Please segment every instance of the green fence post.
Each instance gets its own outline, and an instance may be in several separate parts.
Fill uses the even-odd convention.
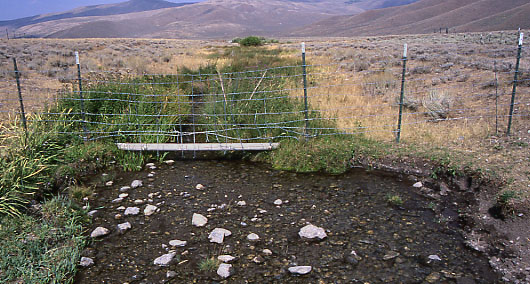
[[[404,44],[404,50],[402,62],[403,62],[402,76],[401,87],[400,99],[399,108],[399,112],[398,125],[396,141],[398,143],[400,142],[402,123],[403,104],[404,98],[404,93],[406,74],[407,53],[407,44]]]
[[[518,48],[517,58],[514,77],[513,84],[512,94],[510,106],[509,119],[507,131],[507,136],[511,135],[510,134],[512,122],[514,108],[516,92],[518,77],[520,63],[522,47],[523,43],[524,33],[520,33]]]

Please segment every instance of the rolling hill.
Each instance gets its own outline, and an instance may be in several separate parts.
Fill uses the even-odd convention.
[[[422,0],[412,4],[396,7],[366,11],[360,14],[348,16],[335,16],[309,25],[290,34],[300,36],[349,36],[432,33],[440,28],[447,28],[452,32],[473,32],[499,30],[511,30],[519,28],[530,28],[530,3],[526,0],[467,0]]]

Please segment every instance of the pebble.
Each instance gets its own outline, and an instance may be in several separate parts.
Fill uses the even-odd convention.
[[[174,271],[170,271],[172,270],[168,271],[167,270],[166,277],[166,278],[170,278],[169,279],[173,278],[177,276],[177,273]]]
[[[113,200],[112,199],[112,203],[121,203],[123,200],[123,198],[117,198]]]
[[[153,163],[148,163],[144,166],[147,168],[153,167],[156,165]]]
[[[261,256],[257,256],[255,257],[251,260],[255,263],[259,264],[264,262],[266,260]]]
[[[258,235],[254,233],[252,233],[248,235],[247,238],[250,241],[255,242],[259,240],[260,239]]]
[[[110,232],[107,228],[101,227],[97,227],[91,234],[90,236],[93,238],[101,237],[106,235],[110,233]]]
[[[121,192],[125,192],[131,189],[131,187],[129,186],[125,186],[121,187],[119,191]]]
[[[438,261],[442,261],[442,260],[439,256],[435,255],[429,255],[428,258],[429,260]]]
[[[128,216],[126,215],[138,215],[140,211],[141,210],[137,207],[129,207],[125,210],[124,215]]]
[[[155,259],[154,262],[155,265],[164,266],[168,266],[176,255],[177,254],[173,252],[161,256]]]
[[[87,215],[91,217],[92,217],[99,211],[97,210],[93,210],[87,213]]]
[[[109,181],[104,184],[108,187],[109,187],[113,186],[114,182],[113,181]]]
[[[135,189],[141,187],[143,184],[144,183],[140,180],[134,180],[131,184],[130,188]]]
[[[278,199],[274,201],[274,205],[279,206],[283,204],[283,201],[280,199]]]
[[[266,256],[269,256],[273,254],[273,252],[269,249],[263,249],[262,253]]]
[[[145,216],[149,216],[153,214],[157,211],[158,207],[157,207],[153,205],[147,205],[145,209],[144,210],[144,214]]]
[[[132,228],[131,224],[128,222],[120,224],[117,225],[117,226],[120,233],[123,233],[128,230]]]
[[[122,218],[122,215],[120,214],[116,214],[114,217],[115,220],[118,220]]]
[[[423,187],[423,186],[422,182],[417,182],[413,184],[414,189],[415,188],[419,188]]]
[[[201,184],[197,184],[195,188],[198,190],[204,190],[205,188],[205,186]]]
[[[231,264],[221,263],[223,264],[220,264],[217,270],[217,274],[221,277],[223,278],[227,278],[231,276],[234,273],[233,268]]]
[[[168,165],[172,165],[176,162],[173,160],[167,160],[163,162]]]
[[[138,199],[139,200],[135,200],[134,203],[136,205],[142,205],[146,202],[144,200]]]
[[[438,281],[440,278],[440,273],[436,272],[434,272],[430,274],[424,279],[429,283],[438,283]]]
[[[177,240],[171,240],[169,243],[170,246],[175,247],[183,247],[187,245],[187,241]]]
[[[388,253],[383,256],[383,260],[390,260],[395,258],[399,256],[400,254],[400,253],[393,251],[389,251]]]
[[[146,176],[149,178],[153,178],[154,176],[154,174],[150,173]]]
[[[123,206],[121,206],[115,209],[118,211],[123,211],[127,209]]]
[[[317,239],[321,240],[327,237],[327,235],[324,229],[313,225],[309,224],[300,229],[299,233],[298,233],[301,238],[304,239],[314,240]]]
[[[311,272],[312,268],[311,266],[296,266],[292,267],[289,267],[288,269],[290,273],[294,274],[303,275],[307,274]]]
[[[89,267],[93,265],[94,265],[94,260],[92,258],[86,257],[81,257],[80,264],[80,266],[85,267]]]
[[[192,217],[192,225],[196,226],[197,227],[203,227],[208,221],[208,219],[204,216],[200,214],[194,213]]]
[[[237,204],[239,206],[246,206],[246,202],[244,201],[238,201]]]
[[[224,237],[230,236],[232,233],[228,230],[221,228],[215,228],[209,235],[208,239],[209,237],[210,242],[221,244],[223,243],[224,239]]]
[[[218,260],[224,263],[229,263],[235,260],[237,258],[230,255],[220,255],[219,257],[218,255]]]
[[[128,197],[130,195],[127,193],[123,193],[119,195],[119,199],[120,198],[124,199]]]

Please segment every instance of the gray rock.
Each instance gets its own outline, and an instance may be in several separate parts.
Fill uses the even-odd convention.
[[[168,266],[174,258],[176,254],[177,253],[172,252],[172,253],[165,254],[155,259],[154,262],[155,265],[164,266]]]
[[[98,210],[93,210],[87,213],[87,215],[91,217],[95,216],[96,213],[97,215]]]
[[[80,264],[80,266],[85,267],[89,267],[94,265],[94,260],[92,258],[86,257],[81,257]]]
[[[273,203],[275,204],[273,205],[279,206],[283,204],[283,201],[280,199],[275,200]]]
[[[383,260],[385,260],[385,261],[393,259],[399,256],[400,254],[400,253],[393,251],[389,251],[388,253],[383,256]]]
[[[129,207],[125,210],[124,215],[138,215],[140,211],[141,210],[137,207]]]
[[[97,227],[91,234],[90,236],[93,238],[96,238],[104,236],[110,233],[110,232],[107,228],[101,227]]]
[[[429,260],[434,261],[442,261],[442,259],[437,255],[429,255],[428,258]]]
[[[127,193],[121,193],[123,194],[119,194],[119,198],[120,198],[124,199],[128,197],[130,195]]]
[[[248,235],[247,238],[249,241],[254,242],[259,241],[259,239],[260,239],[258,235],[254,233],[252,233]]]
[[[122,187],[121,187],[119,191],[122,192],[126,192],[132,188],[129,186],[124,186]]]
[[[218,260],[224,263],[229,263],[235,260],[237,258],[230,255],[220,255],[219,257],[218,255]]]
[[[413,184],[414,189],[415,188],[419,188],[423,187],[422,181],[421,183],[420,181]]]
[[[166,278],[170,278],[169,279],[173,278],[177,276],[177,273],[174,271],[167,271],[166,276]]]
[[[327,234],[326,234],[324,229],[310,224],[300,229],[299,234],[299,236],[303,239],[315,240],[317,239],[321,240],[327,237]]]
[[[177,240],[171,240],[169,243],[170,246],[175,247],[183,247],[187,245],[187,241]]]
[[[229,264],[223,263],[219,265],[217,272],[218,275],[223,278],[227,278],[231,276],[234,272],[233,268],[231,264]]]
[[[144,214],[145,216],[149,216],[153,214],[157,211],[158,207],[157,207],[153,205],[147,205],[145,209],[144,210]]]
[[[224,239],[224,237],[230,236],[232,233],[228,230],[221,228],[215,228],[209,235],[208,239],[209,237],[210,242],[221,244],[223,243]]]
[[[132,228],[132,225],[128,222],[120,224],[117,225],[117,226],[120,233],[123,233],[128,230]]]
[[[140,180],[134,180],[131,184],[130,188],[131,187],[133,189],[135,189],[141,187],[143,184],[144,183]]]
[[[113,200],[112,199],[111,203],[121,203],[123,200],[123,198],[117,198]]]
[[[311,272],[312,268],[311,266],[296,266],[292,267],[289,267],[288,269],[290,273],[294,274],[303,275],[307,274]]]
[[[208,221],[208,219],[204,216],[203,215],[194,213],[192,217],[192,225],[193,225],[197,227],[202,227],[206,225]]]

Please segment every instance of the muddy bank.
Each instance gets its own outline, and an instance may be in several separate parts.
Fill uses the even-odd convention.
[[[299,174],[272,170],[265,165],[238,161],[178,161],[172,165],[157,165],[158,168],[134,174],[117,174],[111,187],[102,186],[99,180],[98,196],[91,201],[92,208],[97,208],[91,230],[99,226],[108,228],[111,234],[94,240],[84,252],[84,256],[93,258],[96,265],[80,270],[75,283],[211,283],[223,281],[227,283],[421,283],[498,283],[498,277],[492,270],[485,255],[469,247],[469,241],[462,237],[463,229],[473,220],[460,217],[462,208],[467,208],[467,201],[450,194],[436,199],[436,189],[429,193],[428,182],[421,187],[413,187],[415,177],[390,175],[380,171],[352,170],[344,175]],[[206,260],[226,254],[236,257],[233,274],[225,281],[213,270],[204,269]],[[300,229],[309,223],[325,229],[327,237],[320,241],[305,241],[298,234]],[[223,228],[231,231],[222,244],[211,243],[208,237],[214,228]],[[143,181],[142,187],[127,190],[128,196],[113,204],[123,186],[129,186],[136,178]],[[191,223],[193,213],[205,215],[209,219],[205,227],[195,227]],[[312,266],[310,274],[297,276],[289,272],[288,267],[298,266]],[[171,252],[175,254],[168,266],[154,265],[154,259]],[[121,208],[139,207],[139,215],[125,215]],[[117,224],[131,223],[131,229],[123,233],[118,232]],[[148,204],[158,207],[153,215],[145,216],[144,211]],[[187,241],[184,247],[171,247],[171,240]],[[248,241],[247,236],[252,233],[259,235],[259,241]],[[197,190],[197,184],[205,185],[204,189]]]

